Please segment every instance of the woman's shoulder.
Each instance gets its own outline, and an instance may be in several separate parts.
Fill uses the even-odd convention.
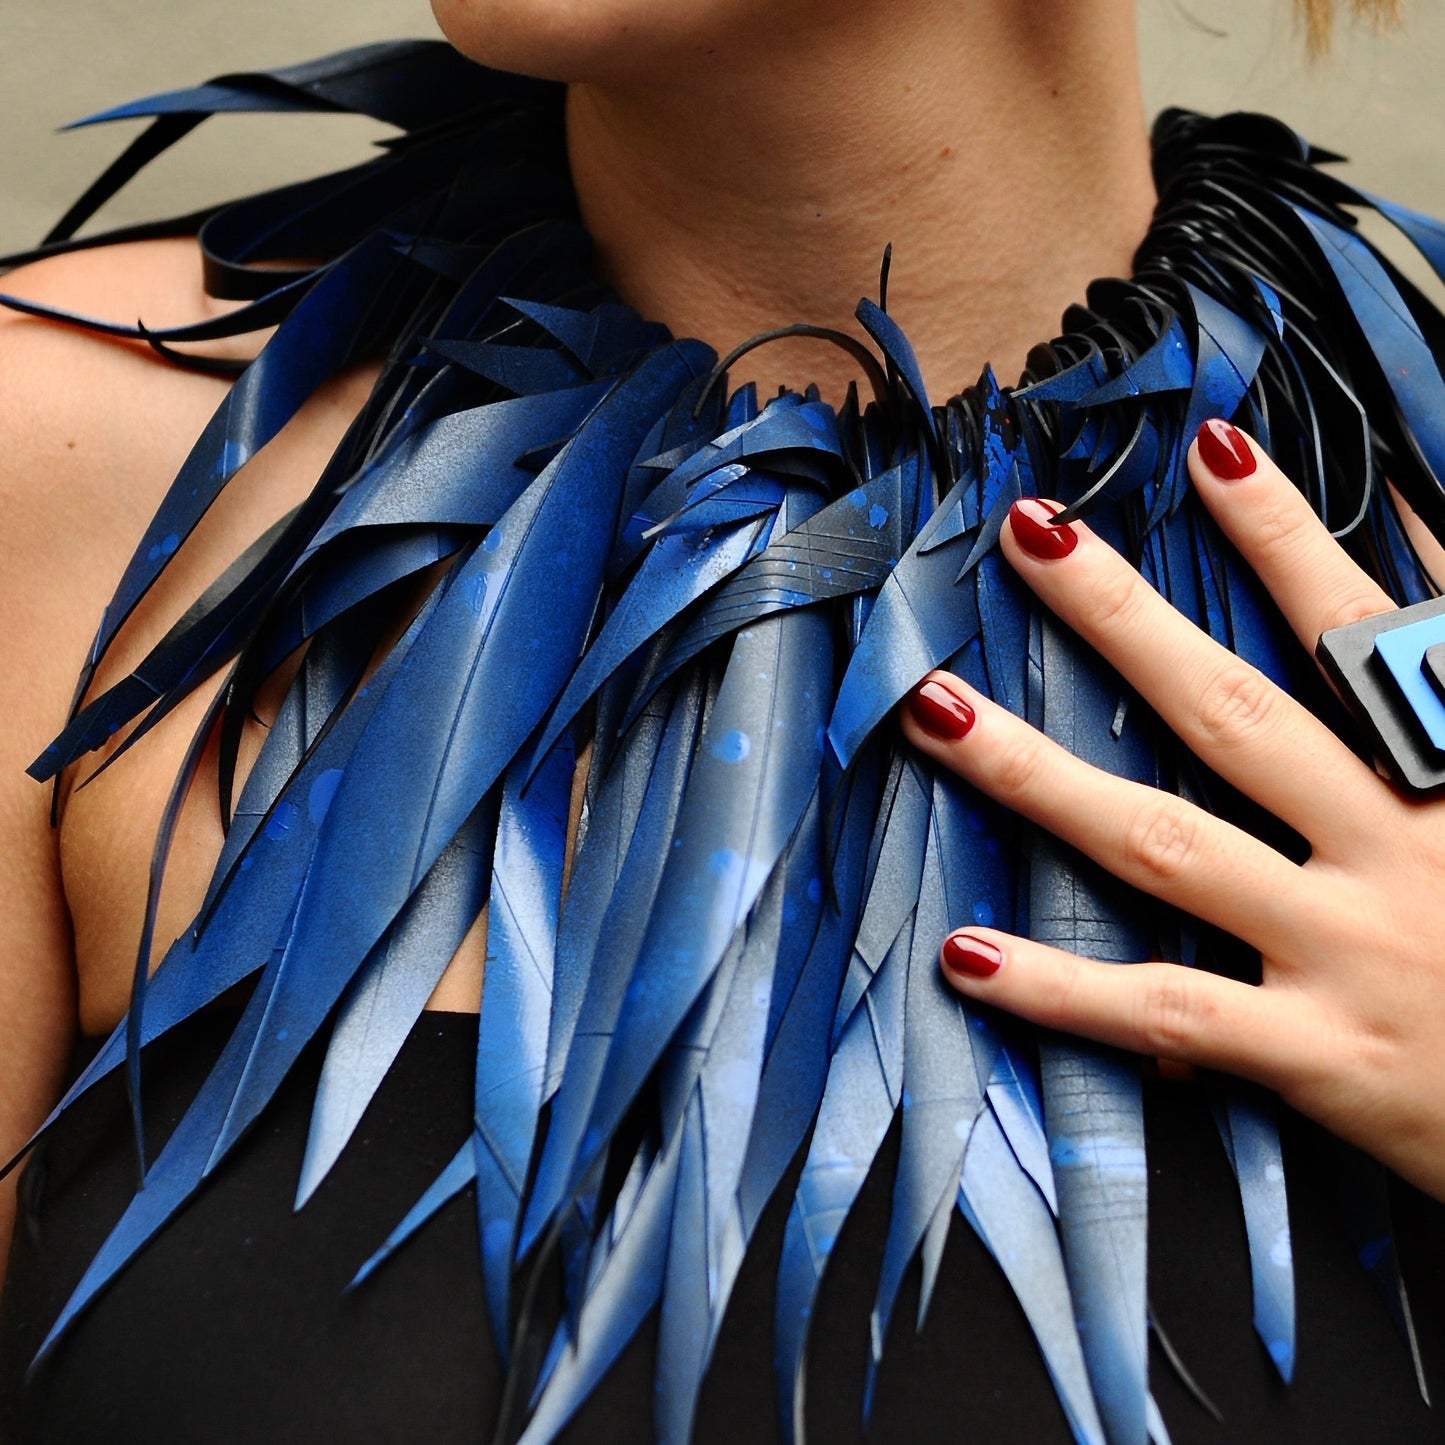
[[[71,688],[95,626],[129,554],[189,446],[224,393],[224,381],[180,370],[141,344],[7,309],[0,313],[0,612],[6,619],[0,650],[5,680],[22,679],[18,697],[7,697],[7,731],[21,727],[40,746],[63,719]],[[167,240],[104,247],[48,258],[0,277],[0,291],[12,297],[104,321],[161,325],[207,313],[195,241]]]
[[[224,381],[176,368],[141,342],[107,337],[82,328],[7,310],[0,314],[0,500],[7,521],[0,531],[0,586],[63,592],[67,612],[83,608],[93,629],[106,584],[115,582],[110,557],[138,538],[188,448],[225,392]],[[10,273],[0,284],[6,295],[78,315],[130,325],[164,326],[213,314],[202,287],[200,260],[194,241],[177,239],[110,246],[48,258]]]
[[[8,310],[0,314],[0,536],[0,572],[7,602],[47,594],[53,601],[44,621],[71,680],[121,572],[188,453],[227,391],[226,378],[178,365],[142,341],[110,337],[79,326]],[[210,319],[237,304],[215,300],[205,291],[200,249],[192,237],[102,246],[45,259],[0,278],[0,292],[94,320],[155,330]],[[338,406],[335,384],[318,396],[277,451],[285,454],[286,496],[259,504],[269,515],[286,509],[315,477],[315,457],[298,467],[297,441],[309,440],[308,452],[328,453],[359,401],[351,385]],[[174,580],[180,591],[203,588],[252,539],[256,522],[227,505],[188,552]],[[237,360],[254,356],[265,336],[251,334],[204,345],[206,356]],[[342,413],[317,423],[317,411]],[[279,470],[254,464],[247,472]]]
[[[36,852],[48,847],[48,791],[23,778],[23,770],[64,726],[78,674],[121,576],[191,449],[226,394],[228,380],[181,366],[143,343],[12,311],[0,321],[0,620],[0,825],[19,817]],[[139,922],[116,899],[142,906],[154,828],[189,735],[180,712],[181,729],[158,728],[144,754],[68,800],[59,845],[80,983],[80,1014],[86,1028],[107,1029],[123,1011]],[[234,559],[309,492],[370,386],[370,375],[360,368],[327,382],[225,488],[120,629],[95,673],[92,696],[123,679]],[[0,289],[43,306],[133,327],[137,319],[154,329],[207,319],[229,306],[206,296],[197,242],[182,239],[105,247],[46,260],[5,277]],[[231,360],[256,352],[264,337],[256,333],[225,343]],[[206,343],[207,355],[228,355],[217,343]]]
[[[85,330],[0,309],[0,734],[0,890],[8,904],[0,934],[6,966],[0,985],[0,1013],[5,1027],[0,1152],[8,1156],[54,1100],[75,1024],[75,989],[68,914],[62,892],[56,834],[49,826],[49,791],[25,777],[24,770],[63,725],[75,680],[109,593],[174,467],[215,403],[223,385],[212,378],[179,375],[136,343],[108,340]],[[176,241],[100,249],[47,259],[0,278],[0,293],[44,305],[133,324],[138,315],[179,315],[194,303],[201,273],[192,244]],[[8,1232],[8,1199],[0,1194],[0,1239]]]

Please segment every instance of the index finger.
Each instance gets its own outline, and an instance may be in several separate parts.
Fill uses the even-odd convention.
[[[1319,520],[1309,502],[1253,440],[1225,420],[1206,421],[1188,455],[1189,469],[1201,500],[1279,606],[1302,645],[1313,654],[1321,632],[1394,609],[1392,598],[1352,561]]]

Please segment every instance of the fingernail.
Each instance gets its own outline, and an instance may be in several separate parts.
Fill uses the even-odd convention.
[[[987,978],[995,974],[1004,962],[1003,952],[992,943],[966,934],[956,934],[948,937],[943,944],[942,957],[945,968],[950,972],[971,978]]]
[[[1192,1064],[1160,1056],[1154,1061],[1159,1079],[1169,1082],[1193,1082],[1197,1077],[1197,1070]]]
[[[1069,523],[1057,524],[1053,522],[1054,510],[1037,498],[1025,497],[1014,502],[1010,509],[1009,518],[1014,537],[1027,553],[1037,559],[1047,561],[1059,560],[1071,553],[1077,545],[1079,535]]]
[[[928,679],[915,688],[908,698],[909,711],[920,727],[931,736],[946,741],[957,741],[968,733],[975,721],[974,709],[944,684],[934,679]]]
[[[1241,432],[1230,423],[1221,419],[1210,419],[1202,424],[1197,435],[1198,450],[1201,459],[1212,474],[1223,481],[1238,481],[1253,474],[1257,466],[1255,455]]]

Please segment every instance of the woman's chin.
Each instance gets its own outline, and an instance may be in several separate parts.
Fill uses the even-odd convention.
[[[740,33],[738,27],[756,25],[771,9],[766,0],[432,0],[433,12],[447,39],[469,58],[495,68],[561,81],[598,82],[654,81],[714,54]]]

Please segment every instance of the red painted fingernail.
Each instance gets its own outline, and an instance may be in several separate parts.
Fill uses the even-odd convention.
[[[943,944],[942,957],[945,968],[951,972],[971,978],[987,978],[995,974],[1003,964],[1004,959],[1002,951],[992,943],[964,934],[950,935]]]
[[[908,706],[911,714],[920,727],[931,736],[946,741],[957,741],[968,733],[975,721],[975,710],[964,700],[942,683],[934,679],[928,679],[915,688],[908,698]]]
[[[1059,560],[1071,553],[1077,545],[1079,535],[1069,523],[1057,524],[1052,521],[1055,510],[1037,498],[1025,497],[1014,502],[1010,509],[1009,518],[1014,537],[1027,553],[1037,559],[1047,561]]]
[[[1198,450],[1201,459],[1212,474],[1223,481],[1238,481],[1255,473],[1257,465],[1256,457],[1242,433],[1230,423],[1221,419],[1210,419],[1202,424],[1197,435]]]

